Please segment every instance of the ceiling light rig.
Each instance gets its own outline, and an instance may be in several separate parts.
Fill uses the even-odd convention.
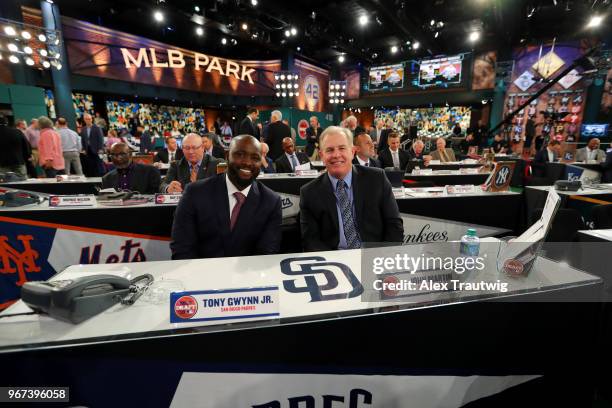
[[[22,22],[0,18],[0,51],[0,59],[7,58],[11,63],[15,64],[24,63],[28,66],[40,69],[49,69],[52,65],[59,70],[62,67],[61,62],[61,38],[60,33],[56,30],[52,30],[37,26],[26,24]]]
[[[346,91],[347,81],[329,81],[329,104],[344,104]]]
[[[290,71],[280,71],[274,73],[276,96],[279,97],[285,98],[289,97],[290,98],[299,96],[299,76],[297,73]]]

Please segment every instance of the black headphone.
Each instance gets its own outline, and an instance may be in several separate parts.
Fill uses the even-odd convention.
[[[9,207],[19,207],[31,204],[38,204],[44,201],[41,197],[35,194],[30,193],[21,191],[8,191],[10,192],[0,193],[0,206]]]

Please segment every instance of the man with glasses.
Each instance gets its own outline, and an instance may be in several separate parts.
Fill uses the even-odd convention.
[[[106,174],[102,179],[102,188],[114,188],[119,191],[126,190],[136,192],[143,194],[153,194],[158,192],[160,183],[160,175],[158,170],[152,166],[132,162],[129,147],[124,143],[115,143],[111,148],[109,154],[114,165],[115,169]]]
[[[165,193],[182,193],[188,183],[216,175],[216,166],[221,160],[204,154],[204,148],[201,135],[190,133],[183,139],[182,148],[184,157],[178,161],[171,163],[166,176],[163,180],[160,187],[160,192]]]

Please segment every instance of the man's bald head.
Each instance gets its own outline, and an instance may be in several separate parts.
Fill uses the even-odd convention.
[[[228,171],[227,174],[230,180],[239,190],[243,190],[251,184],[259,174],[261,159],[261,144],[256,138],[250,135],[241,135],[232,139],[230,146]]]
[[[117,142],[112,145],[110,149],[110,156],[112,161],[114,165],[117,169],[123,169],[128,167],[131,161],[129,148],[127,144],[122,142]]]

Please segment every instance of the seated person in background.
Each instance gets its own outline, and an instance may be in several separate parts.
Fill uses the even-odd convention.
[[[261,170],[265,173],[276,173],[273,163],[272,159],[267,156],[269,149],[267,143],[262,142],[260,143],[261,147],[261,154],[262,158],[261,163]]]
[[[293,140],[289,137],[285,137],[282,141],[282,146],[284,153],[275,161],[276,173],[293,173],[296,166],[310,162],[309,158],[304,153],[300,152],[296,152]]]
[[[454,152],[451,148],[446,148],[446,140],[442,138],[437,138],[436,145],[437,149],[431,152],[430,153],[432,160],[438,160],[443,163],[446,162],[455,162],[456,158]]]
[[[462,133],[462,131],[461,127],[459,123],[456,123],[452,131],[453,137],[461,137]]]
[[[465,154],[467,154],[472,146],[477,146],[478,148],[479,144],[476,140],[473,134],[469,133],[466,137],[461,143],[461,152]]]
[[[395,132],[390,132],[387,137],[388,148],[379,152],[379,159],[383,168],[391,167],[398,169],[405,169],[409,160],[409,156],[407,152],[400,149],[400,138],[399,134]]]
[[[503,154],[507,153],[509,146],[508,147],[508,142],[504,139],[502,135],[498,133],[494,136],[494,140],[491,146],[492,149],[494,153],[499,154],[497,153]]]
[[[178,148],[176,139],[173,137],[168,137],[166,140],[167,146],[166,148],[158,152],[154,159],[154,162],[159,162],[167,164],[181,159],[183,157],[183,153],[182,149]]]
[[[109,156],[110,156],[115,169],[104,175],[102,179],[102,188],[114,188],[117,190],[127,190],[144,194],[154,194],[158,192],[160,183],[160,175],[158,170],[152,166],[132,162],[130,150],[128,146],[124,143],[116,143],[111,147]]]
[[[354,152],[355,154],[352,163],[356,165],[362,165],[368,167],[375,167],[382,168],[381,164],[378,160],[374,158],[375,153],[374,150],[374,145],[372,140],[370,136],[366,133],[362,133],[355,136],[354,141]]]
[[[227,173],[220,174],[188,185],[177,207],[172,228],[170,248],[172,252],[172,259],[185,259],[242,256],[278,253],[280,249],[282,213],[281,200],[278,194],[256,180],[260,170],[261,158],[259,141],[251,135],[241,135],[231,140]]]
[[[431,155],[424,155],[424,142],[421,140],[415,140],[412,146],[409,150],[408,153],[410,161],[423,161],[424,166],[428,166],[431,159]]]
[[[116,143],[122,142],[122,141],[119,137],[116,130],[112,129],[108,131],[107,138],[105,144],[106,149],[108,150]]]
[[[194,181],[216,175],[216,165],[222,161],[204,154],[204,150],[201,136],[194,133],[189,133],[183,140],[183,151],[184,157],[177,161],[171,163],[166,176],[163,180],[160,187],[160,192],[165,193],[181,193],[187,184]]]
[[[546,163],[553,162],[557,161],[561,154],[561,147],[560,142],[554,139],[551,139],[548,144],[546,148],[538,151],[535,156],[534,160],[532,162],[533,172],[534,176],[539,177],[546,177]]]
[[[594,160],[600,163],[604,161],[606,157],[603,150],[599,149],[600,145],[600,141],[598,138],[590,139],[586,147],[576,150],[575,162],[585,162]]]
[[[220,146],[213,144],[217,136],[213,133],[206,133],[202,135],[202,141],[204,149],[204,153],[207,155],[218,159],[225,160],[225,153],[224,149]]]
[[[392,192],[391,184],[381,169],[352,165],[353,153],[352,133],[345,128],[330,126],[320,136],[320,154],[327,171],[301,188],[300,195],[300,219],[303,248],[307,251],[317,251],[360,248],[363,243],[376,242],[401,242],[403,238],[403,227],[397,204]]]

